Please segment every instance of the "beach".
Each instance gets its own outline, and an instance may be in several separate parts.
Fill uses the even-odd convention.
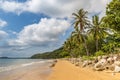
[[[53,61],[41,63],[37,63],[23,67],[22,67],[8,71],[0,72],[0,80],[120,80],[120,73],[115,73],[117,74],[113,75],[112,72],[106,71],[93,71],[91,68],[87,67],[86,68],[78,67],[66,60],[58,60],[56,64],[54,65],[56,66],[50,67],[50,65],[51,65],[55,62]]]
[[[69,61],[62,60],[58,60],[58,61],[55,66],[54,68],[53,66],[53,71],[49,76],[47,79],[50,80],[120,80],[120,73],[116,73],[114,76],[112,73],[113,72],[105,71],[93,71],[93,70],[89,68],[85,68],[77,67],[69,62]]]
[[[14,69],[9,70],[1,72],[0,73],[0,80],[46,80],[46,79],[51,72],[51,68],[49,67],[52,61],[51,61],[47,60],[49,61],[36,62],[32,64],[27,65],[29,64],[27,64],[21,67],[21,66]]]

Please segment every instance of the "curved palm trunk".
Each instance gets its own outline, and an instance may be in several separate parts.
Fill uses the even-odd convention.
[[[96,39],[96,53],[98,50],[98,39]]]
[[[86,41],[85,37],[83,36],[84,43],[83,43],[86,51],[86,55],[89,56],[89,53]],[[80,32],[84,31],[83,30],[83,25],[84,24],[80,23],[80,30],[81,28]]]
[[[96,48],[96,53],[98,50],[98,38],[99,32],[98,34],[99,30],[99,25],[97,25],[96,28],[96,38],[95,36],[96,40],[96,44],[95,42]],[[98,21],[97,20],[97,22],[98,22]]]
[[[72,49],[70,49],[70,53],[69,51],[71,58],[74,58],[74,56],[72,52]]]
[[[89,53],[87,44],[85,38],[83,36],[84,42],[84,46],[86,50],[86,55],[89,56]]]

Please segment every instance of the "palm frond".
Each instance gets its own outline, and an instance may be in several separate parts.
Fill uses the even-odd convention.
[[[73,15],[78,18],[79,18],[79,15],[75,13],[72,13],[72,15]]]

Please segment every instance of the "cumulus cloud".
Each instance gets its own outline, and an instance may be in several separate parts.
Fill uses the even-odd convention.
[[[23,56],[24,55],[30,56],[30,54],[33,54],[39,52],[47,51],[55,49],[61,46],[60,41],[61,36],[65,36],[64,35],[65,33],[68,29],[70,25],[70,23],[66,20],[60,18],[72,17],[71,16],[71,15],[73,12],[77,12],[80,8],[83,8],[88,11],[92,14],[100,13],[101,18],[104,14],[105,16],[105,10],[106,4],[110,2],[112,0],[22,0],[25,2],[17,2],[17,0],[0,0],[0,10],[1,10],[7,13],[11,12],[19,15],[25,12],[29,12],[32,13],[37,14],[41,13],[54,18],[49,19],[45,18],[43,18],[37,23],[35,23],[30,25],[24,26],[23,31],[22,29],[19,33],[13,32],[11,31],[12,34],[17,36],[17,37],[13,39],[9,39],[9,41],[4,44],[4,48],[2,45],[0,48],[0,53],[2,53],[8,55],[13,55],[8,53],[12,53],[17,56],[19,55]],[[8,34],[4,31],[0,30],[0,42],[1,40],[3,41]],[[5,27],[3,26],[7,25],[7,22],[0,19],[0,27]],[[63,41],[63,37],[62,37],[62,41]],[[55,19],[58,18],[60,19]],[[26,53],[27,52],[29,53]]]
[[[7,23],[6,21],[0,19],[0,27],[4,27],[8,24]]]
[[[38,46],[43,46],[48,45],[53,42],[53,43],[57,41],[58,41],[58,40],[60,37],[61,36],[65,33],[65,31],[69,28],[70,24],[68,21],[64,20],[57,19],[51,18],[52,19],[42,18],[39,23],[29,25],[25,26],[23,30],[19,32],[17,36],[18,36],[17,39],[14,39],[9,41],[9,45],[13,45],[24,46],[30,45],[35,46],[40,45]]]
[[[92,13],[97,13],[101,12],[102,15],[104,15],[105,11],[106,4],[110,2],[112,0],[28,0],[25,2],[16,2],[15,0],[11,1],[13,0],[1,0],[0,3],[0,9],[1,9],[7,12],[13,12],[19,14],[23,12],[41,13],[45,14],[52,17],[69,17],[72,13],[81,8],[83,8],[87,10]]]
[[[91,6],[88,6],[90,7],[86,9],[91,13],[95,14],[96,12],[98,14],[99,13],[101,18],[102,17],[105,15],[106,9],[107,4],[112,0],[98,0],[100,1],[96,0],[91,0],[90,2]]]
[[[2,30],[0,30],[0,41],[4,39],[8,36],[8,33]],[[7,24],[7,22],[1,19],[0,20],[0,29],[6,26]]]
[[[7,37],[9,35],[4,31],[0,30],[0,41]]]

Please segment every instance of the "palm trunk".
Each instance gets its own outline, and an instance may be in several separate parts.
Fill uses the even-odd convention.
[[[71,52],[70,53],[70,57],[73,58],[73,56]]]
[[[84,46],[86,50],[86,55],[89,56],[89,53],[86,41],[84,36],[83,35],[84,45]],[[83,25],[81,21],[80,26],[80,31],[82,34],[83,30]]]
[[[84,42],[84,46],[86,50],[86,55],[89,56],[89,53],[86,41],[84,37],[83,36]]]
[[[100,26],[96,26],[96,34],[95,38],[96,40],[96,45],[95,43],[96,47],[96,53],[98,50],[98,37],[99,33],[97,32],[99,32],[98,27]]]
[[[98,39],[96,39],[96,53],[98,50]]]

